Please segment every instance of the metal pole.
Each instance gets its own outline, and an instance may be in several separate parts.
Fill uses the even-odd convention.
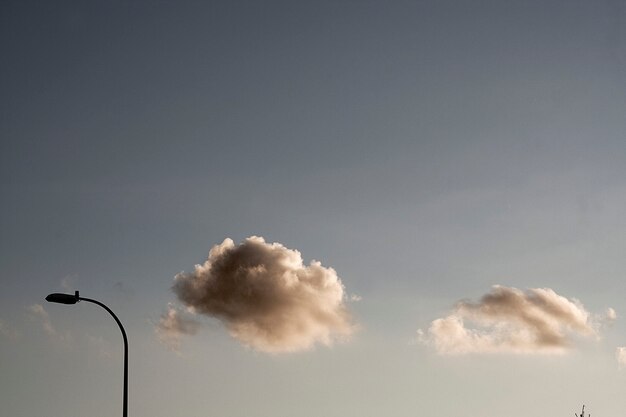
[[[122,324],[118,318],[113,312],[113,311],[104,304],[96,300],[82,297],[80,297],[78,291],[76,291],[76,296],[77,300],[90,302],[98,305],[105,309],[115,320],[119,327],[121,331],[123,337],[124,345],[124,373],[123,396],[123,417],[127,417],[128,401],[128,341],[126,333],[124,328]]]

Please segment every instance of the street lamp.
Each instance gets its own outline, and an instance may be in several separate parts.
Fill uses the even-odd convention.
[[[124,375],[123,398],[123,417],[127,417],[128,399],[128,339],[125,330],[117,316],[113,312],[112,310],[102,303],[96,300],[82,297],[79,296],[79,291],[75,291],[74,295],[69,294],[57,293],[50,294],[46,297],[46,301],[63,304],[75,304],[81,301],[87,301],[98,305],[103,308],[114,318],[120,329],[123,337],[124,345]]]

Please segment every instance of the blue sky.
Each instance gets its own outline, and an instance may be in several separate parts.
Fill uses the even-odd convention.
[[[127,327],[131,345],[131,416],[365,416],[379,414],[402,417],[422,412],[444,417],[473,412],[487,417],[573,414],[585,402],[593,415],[623,415],[625,375],[615,358],[616,347],[626,345],[622,303],[625,291],[626,163],[626,7],[621,1],[212,2],[5,2],[0,3],[0,98],[0,272],[4,289],[0,305],[0,401],[11,416],[109,416],[120,411],[121,350],[118,332],[107,314],[86,303],[71,308],[44,303],[47,293],[77,289],[110,305]],[[335,269],[346,290],[345,306],[360,328],[346,341],[290,354],[267,354],[241,344],[218,319],[201,316],[199,334],[182,339],[178,354],[160,343],[153,328],[170,303],[181,304],[171,289],[175,275],[205,262],[210,248],[231,237],[237,245],[253,234],[301,252],[305,266],[313,259]],[[419,343],[417,331],[450,314],[459,299],[479,301],[495,285],[518,289],[549,288],[569,300],[578,299],[592,316],[614,307],[618,318],[591,337],[575,337],[566,355],[497,353],[442,355],[430,344]]]

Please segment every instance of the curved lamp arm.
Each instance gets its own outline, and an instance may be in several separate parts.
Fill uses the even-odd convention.
[[[124,328],[121,322],[111,309],[104,304],[96,300],[88,298],[80,297],[79,291],[75,291],[74,295],[69,294],[55,293],[51,294],[46,297],[46,301],[64,304],[75,304],[80,301],[84,301],[96,304],[106,310],[114,319],[118,325],[123,337],[124,345],[124,377],[123,400],[123,417],[127,417],[128,399],[128,339]]]

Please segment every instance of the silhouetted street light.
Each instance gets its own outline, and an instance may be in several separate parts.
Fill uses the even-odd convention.
[[[117,316],[105,305],[99,301],[79,296],[79,291],[75,291],[75,295],[59,293],[54,293],[47,296],[45,301],[64,304],[75,304],[81,301],[87,301],[98,305],[105,309],[116,321],[122,333],[124,344],[124,376],[123,399],[123,417],[127,417],[128,395],[128,342],[125,330]]]

